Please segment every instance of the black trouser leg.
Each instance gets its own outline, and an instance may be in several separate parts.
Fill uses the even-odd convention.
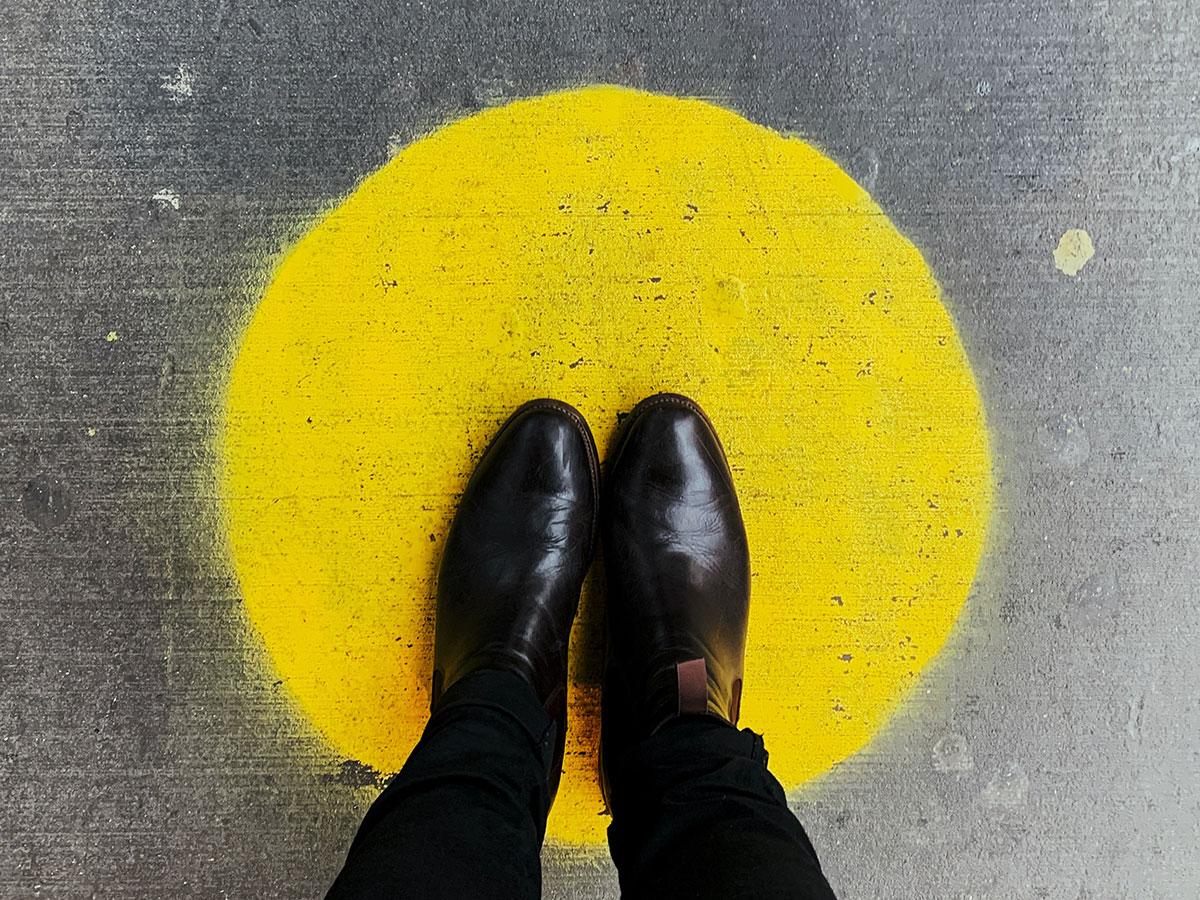
[[[821,872],[814,849],[799,821],[789,810],[783,789],[766,767],[767,754],[760,736],[709,716],[685,716],[670,721],[616,762],[610,795],[615,819],[607,832],[625,900],[670,900],[682,898],[829,900],[835,896]]]
[[[546,777],[555,746],[555,727],[537,700],[532,688],[517,675],[499,671],[480,671],[449,688],[404,767],[369,810],[351,846],[345,865],[326,899],[401,898],[409,900],[519,900],[541,896],[540,850],[550,803]]]

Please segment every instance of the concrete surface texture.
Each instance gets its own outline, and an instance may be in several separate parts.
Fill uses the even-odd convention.
[[[1140,2],[704,4],[231,2],[176,4],[11,1],[0,9],[0,436],[4,581],[0,642],[0,897],[307,897],[322,893],[378,783],[377,772],[334,754],[261,665],[229,556],[214,479],[219,418],[234,348],[279,253],[395,151],[444,122],[524,96],[596,82],[713,99],[755,122],[802,136],[845,167],[921,251],[941,285],[987,410],[996,491],[987,552],[949,643],[881,733],[866,748],[792,794],[834,885],[844,897],[1193,898],[1200,880],[1200,768],[1196,600],[1198,387],[1200,142],[1196,5]],[[554,847],[545,853],[547,898],[613,897],[616,881],[604,856]]]

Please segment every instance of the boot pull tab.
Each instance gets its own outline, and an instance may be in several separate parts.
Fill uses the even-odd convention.
[[[706,714],[708,710],[708,682],[706,662],[702,657],[677,663],[676,668],[678,691],[678,711],[679,715],[690,714]]]

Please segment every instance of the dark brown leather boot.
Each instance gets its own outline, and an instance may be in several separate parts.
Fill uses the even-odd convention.
[[[446,688],[481,668],[514,672],[530,683],[552,719],[559,723],[553,766],[548,774],[552,796],[560,774],[566,727],[567,664],[568,644],[584,578],[592,559],[597,533],[599,488],[597,451],[588,425],[574,408],[556,400],[531,401],[518,409],[496,435],[475,470],[462,497],[448,535],[438,578],[432,704],[435,709]]]
[[[609,648],[604,689],[602,755],[610,758],[630,742],[646,737],[668,720],[682,714],[708,714],[736,725],[740,706],[748,615],[750,576],[747,540],[730,471],[713,426],[695,402],[676,394],[660,394],[644,400],[632,411],[609,467],[602,521],[608,599],[607,608]]]

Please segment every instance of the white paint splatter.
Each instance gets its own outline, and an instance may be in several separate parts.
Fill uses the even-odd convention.
[[[176,72],[162,77],[161,86],[173,103],[181,103],[193,96],[193,74],[190,68],[184,64],[180,64]]]
[[[180,195],[175,191],[169,188],[160,188],[151,198],[151,200],[157,202],[164,208],[168,206],[175,210],[180,209]]]
[[[1094,255],[1095,249],[1090,235],[1083,229],[1073,228],[1067,230],[1061,237],[1057,247],[1054,252],[1054,262],[1059,271],[1071,277],[1077,276],[1081,270]]]

